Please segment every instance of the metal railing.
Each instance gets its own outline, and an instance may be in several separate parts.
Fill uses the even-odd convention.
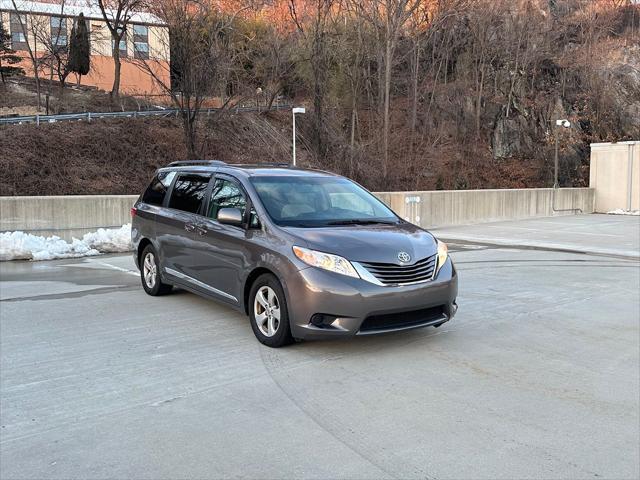
[[[11,125],[30,124],[53,123],[65,121],[85,121],[90,122],[94,120],[109,118],[128,118],[151,117],[176,117],[180,115],[180,110],[176,109],[164,109],[162,110],[148,110],[116,112],[92,112],[54,115],[37,115],[8,117],[0,118],[0,125]],[[246,106],[236,106],[227,108],[228,111],[237,113],[242,112],[259,112],[266,111],[266,107]],[[220,112],[221,108],[209,108],[201,110],[201,114],[206,116],[212,113]],[[290,110],[292,105],[273,105],[270,110]]]

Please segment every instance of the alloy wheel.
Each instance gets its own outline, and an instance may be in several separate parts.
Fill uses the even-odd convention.
[[[146,284],[149,289],[153,289],[156,283],[157,279],[157,269],[155,261],[155,257],[153,253],[148,252],[144,258],[143,267],[143,276]]]
[[[273,289],[268,286],[262,286],[256,293],[254,300],[254,313],[256,324],[261,333],[267,337],[271,337],[275,335],[280,324],[281,313],[280,308],[280,304],[276,294]]]

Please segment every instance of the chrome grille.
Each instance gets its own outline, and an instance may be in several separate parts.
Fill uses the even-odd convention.
[[[386,285],[401,285],[431,280],[433,278],[436,266],[437,254],[431,256],[417,261],[410,265],[401,265],[386,263],[364,262],[359,262],[362,266],[372,274],[377,280]]]

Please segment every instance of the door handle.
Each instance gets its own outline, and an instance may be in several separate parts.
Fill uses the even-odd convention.
[[[185,223],[184,229],[189,232],[194,232],[196,228],[197,227],[193,224],[189,223]]]

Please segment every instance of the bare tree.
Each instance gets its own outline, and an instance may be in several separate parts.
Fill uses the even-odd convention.
[[[62,0],[59,5],[59,11],[58,15],[49,17],[49,28],[43,28],[33,31],[37,41],[44,49],[43,54],[40,59],[41,68],[45,69],[49,76],[49,81],[47,87],[47,111],[49,108],[49,101],[54,75],[59,83],[58,108],[63,97],[65,84],[67,78],[71,72],[69,65],[69,26],[67,23],[71,20],[65,16],[66,1]]]
[[[40,61],[37,54],[37,37],[36,33],[40,30],[40,26],[39,22],[27,18],[24,14],[24,10],[20,10],[15,0],[11,0],[12,2],[13,10],[17,18],[22,33],[25,39],[27,50],[32,66],[36,86],[37,102],[38,111],[40,111],[42,106],[41,95],[40,68],[41,68]],[[29,42],[33,39],[33,45]]]
[[[165,56],[170,50],[171,63],[154,60],[152,51],[149,59],[135,59],[135,64],[154,79],[154,82],[164,94],[168,95],[180,113],[183,125],[185,144],[189,158],[197,158],[199,153],[198,144],[198,122],[203,103],[208,97],[213,97],[228,76],[224,71],[225,60],[228,50],[227,42],[234,17],[222,15],[208,4],[193,0],[167,0],[155,6],[154,11],[168,26],[169,34],[155,40]],[[226,105],[232,100],[228,97]]]
[[[423,0],[371,0],[362,3],[363,7],[357,10],[376,30],[380,39],[380,57],[383,63],[383,70],[377,68],[384,73],[380,75],[383,86],[382,91],[383,99],[382,106],[383,123],[382,134],[382,148],[383,152],[382,173],[385,179],[388,175],[389,150],[390,109],[391,97],[392,70],[399,37],[404,28],[407,21],[421,4]],[[359,0],[351,0],[359,3]]]
[[[330,58],[329,41],[332,18],[332,10],[335,4],[335,0],[315,0],[305,3],[295,0],[289,0],[289,10],[291,17],[299,32],[304,38],[305,45],[308,50],[308,60],[311,72],[313,108],[313,143],[314,149],[320,158],[324,158],[327,152],[325,113],[329,78]]]
[[[479,139],[481,130],[481,116],[483,108],[483,98],[486,81],[489,69],[495,56],[496,51],[493,47],[492,38],[492,24],[495,20],[494,16],[481,14],[479,10],[485,6],[478,5],[478,9],[469,16],[469,29],[471,36],[471,55],[473,66],[473,73],[475,112],[475,128],[476,138]]]
[[[144,9],[146,2],[145,0],[97,0],[97,3],[111,36],[112,44],[112,53],[114,64],[114,81],[111,92],[112,97],[118,97],[120,89],[121,71],[120,44],[123,39],[126,39],[127,28],[135,12]]]
[[[345,78],[346,94],[340,97],[344,97],[344,107],[349,113],[349,139],[348,162],[348,175],[353,177],[356,171],[355,158],[357,149],[356,144],[356,137],[360,137],[357,133],[360,115],[359,110],[366,104],[364,100],[368,73],[367,69],[368,59],[371,54],[371,49],[369,45],[370,33],[359,14],[350,8],[360,8],[359,4],[342,3],[343,22],[336,22],[340,39],[334,47],[336,54],[337,73]]]
[[[256,88],[262,88],[265,96],[265,110],[270,111],[275,100],[283,91],[290,81],[296,66],[296,62],[292,56],[297,45],[294,33],[285,31],[278,31],[275,26],[263,19],[250,22],[245,22],[242,26],[243,33],[240,42],[243,57],[249,65],[247,83],[251,83]]]

